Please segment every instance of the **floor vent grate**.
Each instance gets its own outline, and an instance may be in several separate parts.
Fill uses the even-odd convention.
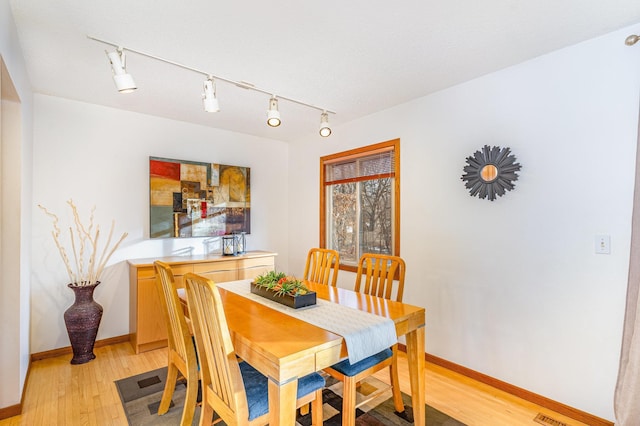
[[[545,425],[558,426],[568,426],[566,423],[559,421],[541,413],[538,413],[538,414],[534,419],[535,422]]]

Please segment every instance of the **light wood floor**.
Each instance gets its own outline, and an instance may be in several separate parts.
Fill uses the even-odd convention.
[[[113,381],[167,365],[166,350],[162,349],[136,355],[128,343],[122,343],[95,349],[96,359],[84,365],[69,365],[70,355],[33,362],[29,374],[22,415],[0,421],[0,426],[81,425],[128,425]],[[488,426],[541,425],[533,420],[539,412],[572,426],[581,426],[585,424],[514,397],[437,366],[426,363],[426,400],[428,404],[470,426]],[[409,393],[408,370],[405,357],[401,353],[400,364],[400,378],[404,392]],[[378,378],[388,382],[387,374],[380,372]]]

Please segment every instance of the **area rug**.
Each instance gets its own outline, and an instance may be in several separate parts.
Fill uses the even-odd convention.
[[[116,381],[114,381],[130,426],[157,425],[179,425],[186,391],[186,386],[184,382],[178,381],[169,412],[159,417],[157,411],[166,379],[167,369],[166,367]],[[389,390],[357,410],[356,425],[408,425],[413,424],[413,415],[410,396],[403,394],[405,413],[395,413]],[[327,381],[327,386],[323,392],[323,409],[324,425],[331,426],[341,426],[342,384],[329,377]],[[464,424],[427,405],[426,410],[426,426],[465,426]],[[358,399],[364,398],[386,384],[370,376],[359,388]],[[311,425],[310,413],[304,416],[298,415],[297,420],[297,426],[307,426]],[[193,425],[198,424],[201,409],[197,406],[194,418]],[[216,425],[225,426],[224,422],[220,421]]]

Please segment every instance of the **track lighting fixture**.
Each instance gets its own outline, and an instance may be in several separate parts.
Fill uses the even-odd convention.
[[[124,52],[122,48],[118,47],[116,51],[106,53],[110,61],[113,73],[113,78],[117,88],[120,93],[129,93],[137,89],[136,85],[131,75],[126,72],[126,60]]]
[[[327,137],[331,135],[331,127],[330,129],[329,124],[328,113],[324,110],[321,115],[320,125],[319,132],[320,136],[325,137]]]
[[[274,96],[272,96],[269,102],[269,108],[267,112],[267,124],[272,127],[277,127],[281,124],[281,120],[280,115],[278,108],[278,99]]]
[[[204,83],[203,104],[206,112],[219,112],[219,105],[218,100],[216,96],[215,83],[214,79],[210,75]]]
[[[335,112],[318,106],[280,95],[274,96],[274,92],[259,88],[252,84],[244,81],[238,81],[218,76],[208,72],[137,50],[87,35],[89,39],[115,47],[117,51],[107,52],[113,71],[113,76],[116,86],[121,93],[131,92],[137,88],[133,78],[126,71],[124,50],[131,52],[194,72],[204,75],[208,78],[204,81],[203,106],[206,112],[219,112],[219,105],[216,92],[216,80],[232,84],[240,88],[256,91],[270,96],[269,107],[267,114],[267,124],[272,127],[277,127],[281,124],[281,120],[278,105],[278,100],[284,100],[321,111],[320,135],[325,138],[331,134],[331,130],[329,126],[328,113],[335,114]]]

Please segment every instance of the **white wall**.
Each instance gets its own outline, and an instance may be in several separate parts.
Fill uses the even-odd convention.
[[[395,138],[401,138],[401,254],[408,266],[404,300],[427,308],[426,352],[612,421],[613,417],[613,393],[617,374],[627,276],[640,85],[640,47],[625,47],[625,36],[640,31],[640,27],[632,27],[533,60],[338,127],[328,140],[316,143],[301,141],[290,150],[290,196],[306,207],[305,214],[290,217],[289,264],[302,267],[307,249],[318,244],[318,190],[319,168],[319,156]],[[461,179],[466,158],[485,144],[510,147],[522,167],[515,189],[493,202],[469,196]],[[611,235],[611,255],[594,255],[594,235]],[[339,285],[353,287],[354,275],[340,271]]]
[[[11,407],[8,412],[13,412],[20,402],[29,362],[29,325],[30,260],[29,256],[30,242],[30,217],[22,215],[31,198],[32,93],[18,41],[16,31],[8,1],[0,0],[0,54],[7,70],[1,77],[4,91],[11,85],[12,96],[2,100],[2,128],[0,132],[2,165],[2,189],[0,195],[2,214],[0,214],[1,240],[0,266],[3,270],[0,274],[0,383],[0,409]]]
[[[251,234],[247,236],[247,248],[271,250],[280,253],[276,260],[279,268],[286,269],[288,256],[287,211],[281,207],[289,204],[285,189],[287,181],[288,146],[282,142],[258,138],[175,121],[42,95],[35,95],[34,153],[34,189],[32,211],[33,223],[32,329],[31,334],[32,353],[40,352],[69,345],[62,314],[73,303],[73,292],[65,286],[69,280],[51,236],[51,222],[36,205],[41,204],[59,215],[69,225],[66,201],[73,198],[85,221],[92,206],[96,205],[96,221],[105,231],[114,218],[116,222],[116,236],[125,231],[130,233],[122,248],[115,253],[95,293],[95,299],[105,308],[97,339],[128,334],[129,291],[127,259],[191,253],[200,254],[205,251],[204,238],[149,240],[149,156],[246,166],[251,168]]]

